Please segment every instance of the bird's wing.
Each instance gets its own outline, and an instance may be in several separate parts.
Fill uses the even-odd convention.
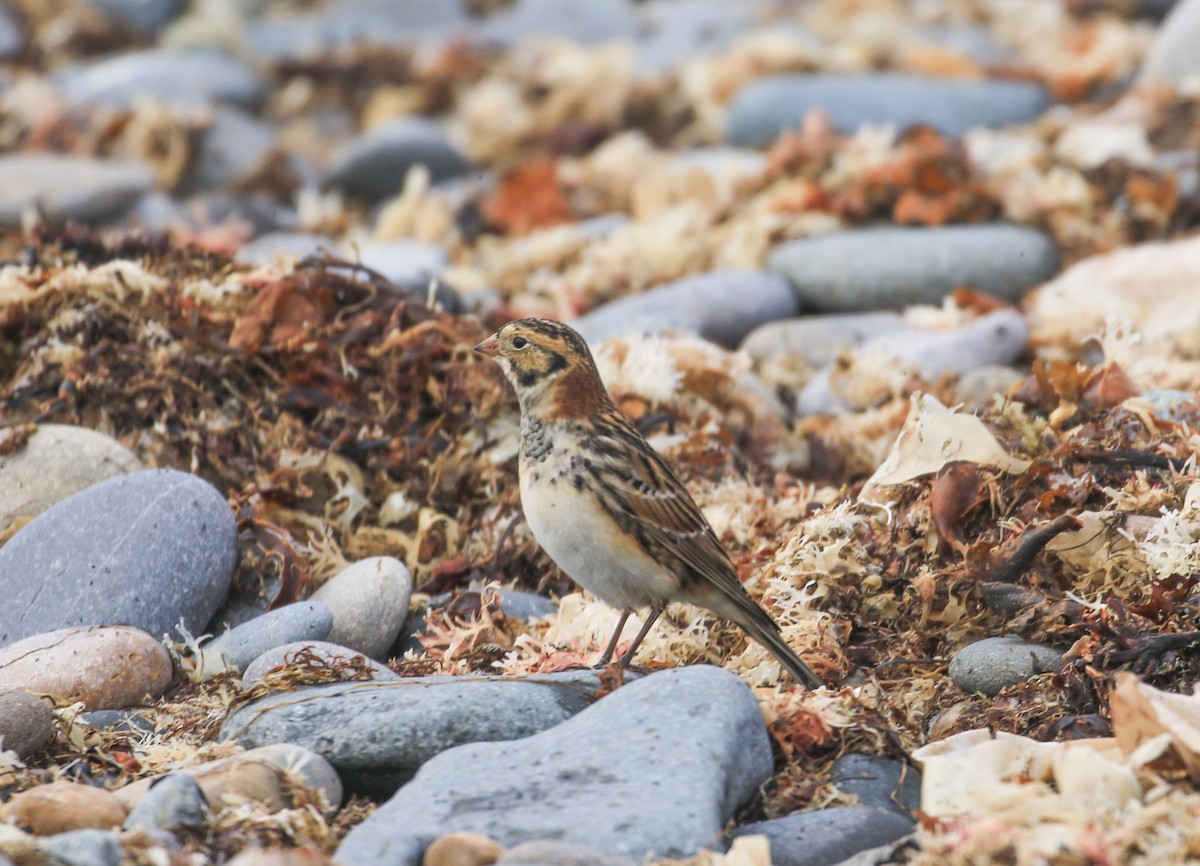
[[[602,432],[589,452],[588,457],[601,505],[621,527],[631,533],[652,558],[679,576],[686,588],[693,588],[701,598],[711,589],[753,619],[774,624],[749,595],[737,577],[736,570],[716,535],[685,487],[670,467],[625,418],[615,412],[595,420]]]

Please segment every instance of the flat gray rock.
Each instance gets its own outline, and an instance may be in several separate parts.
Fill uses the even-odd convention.
[[[508,742],[476,743],[452,749],[428,761],[413,780],[348,835],[334,855],[345,866],[415,866],[428,843],[447,832],[462,831],[484,834],[507,846],[534,839],[550,839],[641,862],[662,858],[684,858],[719,842],[724,823],[770,777],[773,762],[765,726],[753,692],[734,675],[712,666],[695,666],[654,673],[621,688],[574,717],[539,734]]]
[[[510,47],[522,39],[534,36],[548,36],[561,38],[583,45],[590,45],[617,39],[631,39],[637,35],[641,26],[632,0],[518,0],[512,6],[495,13],[474,29],[472,36],[473,41],[498,47]]]
[[[130,109],[139,99],[151,99],[172,104],[193,106],[224,103],[250,109],[257,108],[266,97],[266,83],[251,69],[235,57],[222,51],[203,49],[155,48],[125,53],[69,66],[56,72],[51,78],[67,103],[74,107],[105,106]]]
[[[14,520],[31,518],[70,496],[102,481],[144,468],[136,456],[110,436],[86,428],[67,425],[43,424],[26,442],[22,448],[0,457],[0,533],[8,528]]]
[[[351,683],[306,688],[267,696],[238,709],[222,724],[221,739],[234,740],[248,748],[274,743],[295,743],[319,754],[335,766],[348,786],[384,795],[392,793],[432,757],[460,744],[526,737],[559,724],[589,706],[601,682],[594,671],[581,670],[517,678],[485,677],[427,677],[406,679],[395,683]]]
[[[29,636],[71,626],[129,624],[156,637],[173,632],[179,623],[196,635],[206,625],[227,591],[237,560],[237,536],[234,517],[224,497],[213,486],[195,476],[172,470],[147,470],[111,478],[72,496],[39,515],[14,535],[0,551],[0,592],[9,602],[0,609],[0,647]]]
[[[204,653],[220,654],[231,665],[242,671],[256,659],[271,649],[298,641],[309,640],[321,640],[328,636],[333,625],[333,613],[320,601],[309,600],[286,605],[258,616],[222,634],[203,646]]]
[[[1158,29],[1153,42],[1144,59],[1141,74],[1142,80],[1165,83],[1177,88],[1188,80],[1200,74],[1200,54],[1195,50],[1200,41],[1200,0],[1181,0],[1175,4]]]
[[[650,0],[640,5],[645,31],[637,43],[636,73],[641,77],[649,77],[665,73],[687,61],[725,51],[746,31],[763,4],[754,2],[729,3],[724,0]]]
[[[18,227],[25,211],[37,207],[56,223],[72,219],[89,223],[101,222],[124,214],[155,184],[150,166],[139,163],[51,153],[18,153],[0,157],[0,227]]]
[[[376,201],[392,196],[400,191],[410,167],[420,164],[426,167],[434,181],[460,176],[470,171],[471,166],[464,156],[453,146],[435,123],[421,118],[403,118],[381,124],[353,139],[331,157],[322,181],[324,187],[340,190],[349,195]]]
[[[1023,681],[1039,673],[1059,670],[1062,663],[1062,653],[1051,647],[1027,641],[1015,636],[985,638],[963,647],[952,657],[949,667],[949,676],[964,691],[994,695],[1006,687]]]
[[[883,845],[907,835],[913,828],[913,820],[884,809],[861,806],[827,808],[816,811],[798,813],[741,827],[734,831],[733,837],[764,834],[770,842],[772,866],[833,866],[863,851]]]
[[[384,665],[356,651],[336,644],[318,640],[292,642],[271,649],[256,658],[245,668],[242,678],[243,686],[247,688],[258,683],[267,672],[277,667],[295,663],[298,654],[314,657],[327,666],[356,663],[370,673],[370,681],[380,682],[401,680],[400,676]]]
[[[49,704],[42,698],[21,689],[2,688],[0,692],[0,750],[11,750],[20,757],[24,757],[38,750],[49,740],[53,732],[54,719]]]
[[[983,291],[1013,303],[1029,289],[1051,278],[1058,271],[1059,257],[1053,240],[1037,230],[1005,224],[986,224],[929,228],[869,227],[794,240],[774,248],[767,256],[767,268],[788,278],[805,309],[829,312],[861,312],[901,308],[915,304],[939,305],[945,296],[960,286]]]
[[[853,132],[862,124],[929,125],[956,137],[975,127],[997,127],[1037,120],[1049,103],[1043,86],[1031,83],[999,80],[958,80],[896,73],[856,74],[823,74],[780,74],[754,79],[741,88],[730,103],[726,119],[725,140],[743,146],[763,146],[772,142],[782,131],[800,128],[807,113],[818,108],[828,111],[838,132]]]
[[[897,760],[868,754],[849,753],[836,760],[831,770],[831,783],[843,792],[857,797],[861,806],[881,808],[911,819],[913,812],[920,806],[921,788],[921,775],[920,771]]]
[[[51,862],[68,866],[120,866],[123,859],[123,849],[113,832],[97,829],[79,829],[56,834],[45,839],[42,847],[46,854],[50,855]]]
[[[403,563],[392,557],[371,557],[351,565],[322,585],[312,596],[313,601],[323,604],[333,613],[333,627],[326,636],[330,642],[358,651],[372,658],[383,658],[396,639],[405,621],[413,585],[411,576]]]
[[[725,346],[735,346],[751,331],[764,323],[797,315],[800,309],[786,279],[765,271],[731,269],[714,271],[689,277],[615,300],[579,318],[572,325],[593,345],[613,336],[656,333],[673,330],[695,333]]]
[[[462,0],[335,0],[312,11],[269,16],[251,22],[246,29],[246,37],[255,54],[268,61],[312,58],[368,46],[407,49],[417,46],[427,47],[466,34],[470,28],[470,21]]]

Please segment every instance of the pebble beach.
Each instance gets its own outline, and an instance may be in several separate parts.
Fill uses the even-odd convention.
[[[1200,0],[0,0],[0,594],[0,866],[912,866],[1186,864],[1200,845],[1200,238]],[[592,669],[620,614],[576,587],[542,552],[520,512],[517,401],[498,369],[471,348],[507,321],[529,315],[563,320],[585,337],[615,403],[678,472],[731,556],[739,578],[827,686],[806,691],[737,628],[687,604],[670,606],[628,668]]]

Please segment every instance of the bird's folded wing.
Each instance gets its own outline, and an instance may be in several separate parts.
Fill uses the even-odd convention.
[[[762,617],[762,612],[739,581],[734,567],[711,527],[682,483],[668,465],[635,430],[628,428],[621,436],[624,454],[609,452],[593,464],[601,503],[619,524],[636,538],[650,556],[685,580],[701,578],[728,600],[755,618]]]

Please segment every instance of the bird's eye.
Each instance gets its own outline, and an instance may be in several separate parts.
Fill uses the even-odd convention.
[[[529,345],[528,339],[517,335],[512,341],[513,348],[520,350]]]

